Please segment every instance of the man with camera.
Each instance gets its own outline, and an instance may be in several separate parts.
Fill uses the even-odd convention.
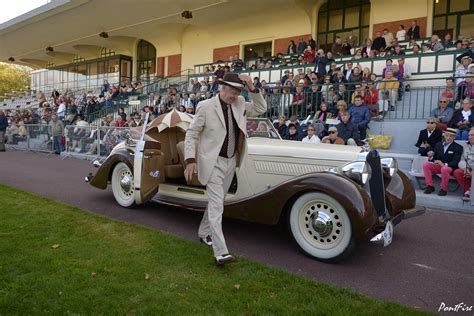
[[[227,73],[219,81],[221,91],[213,98],[200,102],[193,120],[186,133],[185,142],[185,157],[186,167],[184,174],[188,183],[192,182],[195,176],[202,185],[206,185],[208,196],[208,204],[198,231],[200,241],[213,248],[216,265],[221,265],[235,261],[234,257],[229,254],[222,230],[222,219],[224,208],[224,198],[230,186],[235,173],[235,168],[239,166],[243,161],[247,152],[246,135],[246,118],[263,114],[267,109],[267,105],[259,89],[255,88],[251,77],[243,74]],[[252,102],[247,102],[240,94],[246,85]]]

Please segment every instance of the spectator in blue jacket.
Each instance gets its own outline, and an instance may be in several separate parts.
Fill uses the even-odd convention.
[[[360,135],[360,139],[362,140],[366,139],[367,135],[367,131],[368,125],[371,119],[371,115],[369,109],[363,102],[362,96],[357,95],[354,100],[354,104],[350,107],[349,112],[351,116],[351,122],[357,126],[359,130]]]
[[[298,52],[299,54],[304,53],[305,49],[306,51],[307,45],[307,44],[303,38],[300,38],[300,40],[298,46]]]
[[[358,127],[350,120],[351,117],[349,112],[346,110],[341,111],[341,120],[340,124],[336,125],[337,130],[339,135],[344,141],[346,145],[357,146],[360,142],[360,135]]]

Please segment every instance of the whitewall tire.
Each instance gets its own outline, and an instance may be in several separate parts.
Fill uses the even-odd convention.
[[[290,230],[295,241],[305,253],[320,260],[327,261],[338,261],[348,256],[353,250],[355,246],[355,242],[352,230],[351,221],[346,211],[338,201],[325,193],[317,192],[310,192],[301,196],[295,201],[290,210],[289,219]]]
[[[128,165],[122,162],[120,162],[114,167],[111,179],[111,184],[114,197],[119,205],[125,207],[129,207],[133,206],[135,202],[134,195],[133,173],[132,172]]]

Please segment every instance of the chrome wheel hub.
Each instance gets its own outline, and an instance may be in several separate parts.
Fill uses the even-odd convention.
[[[330,235],[333,230],[333,224],[330,216],[324,212],[322,211],[318,211],[311,214],[310,219],[311,225],[314,231],[318,233],[321,237],[326,237]]]
[[[319,248],[332,248],[341,241],[344,234],[344,225],[345,225],[337,208],[333,206],[325,201],[310,201],[303,206],[300,212],[300,228],[307,241]]]
[[[133,193],[133,176],[129,170],[127,170],[120,173],[120,186],[123,192],[126,196],[131,196]]]

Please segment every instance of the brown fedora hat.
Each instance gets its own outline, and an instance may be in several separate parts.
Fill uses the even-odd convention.
[[[238,74],[234,73],[228,73],[224,74],[223,78],[218,80],[219,85],[220,84],[223,84],[229,86],[238,90],[241,91],[244,89],[244,85],[243,81],[239,78]]]

